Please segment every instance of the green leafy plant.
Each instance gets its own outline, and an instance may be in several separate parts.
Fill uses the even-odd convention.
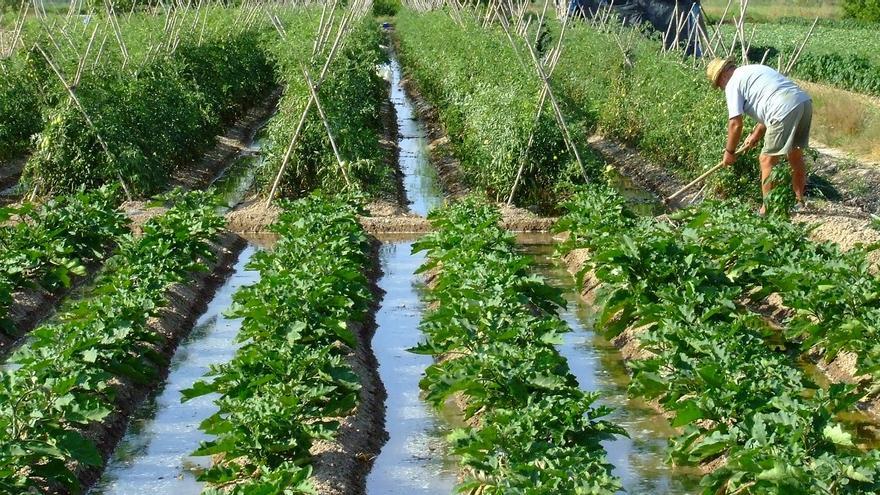
[[[428,400],[438,408],[457,395],[462,397],[465,418],[471,426],[455,430],[448,438],[466,474],[458,492],[496,494],[617,493],[621,482],[612,475],[600,442],[626,433],[621,428],[601,418],[611,412],[607,407],[594,405],[598,394],[581,390],[554,345],[568,328],[556,313],[564,302],[559,291],[546,285],[542,279],[528,274],[529,260],[514,251],[512,235],[499,227],[500,212],[484,203],[470,199],[430,213],[435,231],[413,245],[414,251],[427,251],[427,261],[419,270],[429,275],[431,309],[420,325],[427,339],[412,351],[437,356],[437,362],[428,368],[420,384]]]
[[[211,393],[219,393],[218,412],[201,423],[201,429],[214,436],[194,454],[219,456],[213,466],[199,476],[209,484],[206,493],[243,494],[311,494],[315,492],[309,480],[311,456],[309,450],[315,440],[332,439],[340,417],[350,414],[358,403],[359,380],[344,358],[357,344],[349,324],[362,321],[372,299],[365,274],[370,264],[366,234],[357,222],[358,209],[342,200],[332,199],[316,194],[293,203],[284,203],[284,212],[271,229],[280,236],[274,250],[257,253],[249,266],[260,271],[260,281],[235,293],[232,315],[244,318],[238,340],[244,343],[231,362],[212,368],[210,382],[199,381],[183,394],[185,400]]]
[[[68,196],[55,198],[39,206],[26,203],[20,206],[0,208],[0,270],[0,330],[10,335],[18,334],[7,313],[13,298],[13,293],[31,287],[41,287],[51,292],[71,285],[73,277],[86,274],[86,265],[106,258],[112,246],[128,231],[126,217],[116,210],[118,190],[114,188],[103,188],[92,192],[82,192]]]
[[[665,220],[636,218],[623,207],[623,200],[613,192],[597,188],[582,191],[567,206],[569,212],[556,227],[572,233],[560,250],[589,249],[590,260],[584,270],[591,270],[602,285],[601,310],[597,326],[611,337],[627,331],[635,335],[647,356],[632,363],[631,393],[654,399],[675,416],[671,423],[683,432],[670,441],[670,459],[674,464],[699,465],[718,460],[719,466],[703,478],[704,493],[870,493],[878,489],[878,452],[864,452],[855,446],[852,436],[836,418],[838,413],[849,410],[866,392],[847,385],[833,385],[825,391],[810,381],[785,350],[788,345],[826,348],[830,356],[842,347],[864,349],[860,334],[848,330],[868,328],[857,323],[873,321],[877,314],[869,287],[878,287],[879,279],[864,272],[864,252],[843,255],[834,245],[810,243],[803,228],[776,217],[759,217],[736,203],[710,202],[675,213]],[[750,308],[772,292],[780,295],[787,306],[797,308],[781,334]]]
[[[224,222],[215,212],[209,196],[205,192],[169,195],[166,202],[169,211],[144,223],[142,237],[135,238],[129,234],[119,241],[117,254],[108,260],[91,291],[81,300],[74,301],[62,308],[57,319],[33,331],[29,342],[11,357],[13,365],[0,372],[0,455],[0,492],[23,493],[63,490],[76,494],[83,491],[78,474],[80,469],[101,464],[102,460],[89,428],[112,413],[120,384],[125,382],[146,383],[158,379],[158,367],[165,364],[166,358],[156,351],[155,344],[164,339],[147,323],[166,303],[166,291],[171,284],[182,281],[189,272],[202,269],[212,255],[210,244]]]

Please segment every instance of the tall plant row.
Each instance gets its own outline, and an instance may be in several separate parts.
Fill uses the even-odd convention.
[[[692,179],[719,162],[724,145],[727,116],[723,94],[712,90],[700,70],[696,70],[673,54],[664,54],[656,41],[638,36],[628,38],[628,44],[619,44],[615,33],[606,33],[580,22],[571,22],[567,30],[565,44],[553,81],[569,114],[576,117],[589,132],[598,132],[636,147],[646,157],[685,179]],[[759,194],[754,167],[756,152],[752,151],[730,168],[723,170],[710,179],[711,191],[720,196],[736,195],[757,198]]]
[[[258,178],[264,189],[270,191],[283,163],[285,167],[278,184],[281,196],[291,198],[301,197],[317,187],[337,191],[347,178],[354,188],[374,196],[392,196],[395,189],[389,151],[380,146],[380,138],[383,134],[382,105],[387,99],[387,83],[377,74],[378,66],[387,60],[381,48],[382,35],[372,16],[351,21],[347,32],[340,37],[340,44],[330,60],[323,82],[320,77],[331,51],[338,24],[329,31],[333,34],[320,52],[313,54],[313,41],[318,28],[318,18],[299,17],[284,19],[286,35],[269,48],[285,91],[280,103],[278,113],[268,126],[268,145],[265,151],[266,163]],[[318,101],[327,119],[326,125],[313,103],[299,135],[295,132],[311,97],[304,69],[317,87]],[[328,125],[343,163],[337,161],[327,130]]]
[[[551,205],[561,191],[559,184],[581,181],[581,171],[566,146],[548,101],[540,118],[535,121],[542,86],[524,44],[517,40],[518,55],[502,30],[487,31],[468,17],[463,27],[444,12],[417,13],[404,8],[397,16],[395,26],[400,57],[407,75],[415,84],[415,88],[436,108],[441,123],[460,162],[460,170],[466,184],[484,191],[498,201],[508,200],[519,167],[523,166],[522,183],[516,198],[517,203]]]
[[[269,27],[266,22],[236,26],[235,20],[243,10],[211,7],[198,10],[117,18],[119,39],[111,21],[100,16],[89,16],[89,22],[44,28],[35,20],[26,26],[21,43],[26,48],[17,50],[6,64],[17,77],[5,80],[0,91],[0,105],[9,110],[0,116],[0,159],[7,159],[30,151],[23,180],[43,194],[64,194],[83,186],[92,187],[121,181],[133,196],[148,196],[163,189],[176,168],[194,162],[213,143],[215,134],[239,115],[242,110],[264,96],[274,81],[274,70],[261,46]],[[70,86],[77,98],[71,97],[64,84]]]
[[[613,475],[600,442],[626,433],[618,426],[601,418],[610,412],[607,407],[594,404],[599,394],[580,389],[566,362],[553,347],[569,329],[556,312],[564,302],[559,291],[546,285],[542,279],[528,274],[529,259],[515,252],[513,236],[498,226],[501,216],[495,208],[473,200],[466,200],[430,214],[435,231],[413,245],[414,251],[427,251],[427,260],[419,271],[428,274],[430,311],[420,324],[426,340],[412,351],[436,356],[437,360],[426,372],[420,384],[428,401],[438,408],[453,400],[462,406],[468,427],[456,429],[448,438],[463,469],[465,479],[458,488],[460,493],[504,494],[617,493],[621,485]]]

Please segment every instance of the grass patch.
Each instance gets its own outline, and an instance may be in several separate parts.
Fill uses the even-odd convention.
[[[880,136],[880,107],[864,96],[833,88],[799,81],[800,85],[809,92],[813,99],[814,107],[812,137],[823,143],[855,155],[876,161],[880,159],[880,142],[877,137]]]
[[[773,21],[785,18],[798,17],[813,19],[817,16],[821,18],[835,19],[843,17],[842,0],[750,0],[747,18],[753,21]],[[727,0],[703,0],[702,5],[706,13],[711,17],[717,19],[723,12],[727,4]],[[738,13],[739,3],[734,1],[731,6],[731,11]]]

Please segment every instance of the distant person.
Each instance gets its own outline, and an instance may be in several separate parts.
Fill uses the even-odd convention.
[[[804,197],[806,178],[803,152],[809,143],[812,114],[812,98],[791,80],[770,67],[757,64],[738,67],[732,59],[713,59],[707,67],[707,76],[714,86],[725,91],[729,120],[727,141],[723,157],[724,164],[730,167],[736,160],[735,153],[742,135],[744,113],[758,122],[752,133],[746,138],[745,143],[748,149],[755,147],[763,137],[764,144],[759,157],[762,189],[765,201],[760,210],[762,216],[766,211],[766,197],[775,185],[768,180],[772,170],[782,155],[786,155],[792,170],[792,183],[797,202],[797,210],[805,208]]]

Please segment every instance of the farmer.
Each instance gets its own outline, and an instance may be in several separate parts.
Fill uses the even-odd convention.
[[[812,104],[810,96],[789,79],[770,67],[755,64],[738,67],[732,59],[713,59],[707,67],[707,76],[714,86],[725,91],[729,117],[727,141],[723,157],[724,164],[730,167],[736,160],[735,151],[742,135],[744,113],[758,122],[752,133],[745,140],[746,149],[754,148],[763,137],[764,143],[759,159],[760,163],[762,191],[765,201],[759,212],[763,215],[766,210],[766,197],[775,186],[768,180],[772,170],[782,155],[786,155],[792,170],[792,183],[799,209],[803,209],[806,177],[803,153],[809,142],[812,114]]]

